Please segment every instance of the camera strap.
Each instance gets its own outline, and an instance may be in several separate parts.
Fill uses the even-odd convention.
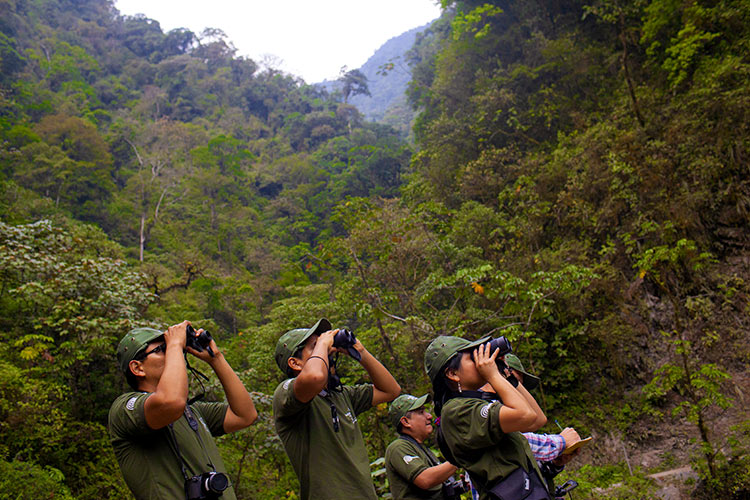
[[[329,393],[335,390],[341,391],[341,383],[340,378],[337,374],[337,370],[338,352],[334,355],[329,355],[329,366],[327,386],[325,390]]]
[[[335,432],[340,432],[340,421],[337,408],[331,399],[329,390],[324,389],[318,394],[329,404],[331,411],[331,415],[333,428]]]
[[[400,434],[398,438],[408,441],[416,446],[428,457],[428,461],[431,466],[435,466],[440,465],[440,462],[434,454],[428,448],[424,446],[411,436],[404,434]]]
[[[187,473],[186,466],[189,468],[189,466],[180,452],[174,432],[172,423],[168,424],[168,430],[167,435],[169,440],[170,446],[178,459],[184,479],[188,481],[190,477]],[[191,468],[191,473],[193,472]]]
[[[448,391],[445,397],[444,402],[454,398],[469,398],[478,399],[486,401],[497,401],[498,397],[496,393],[481,391]]]
[[[172,449],[179,461],[182,473],[186,481],[190,479],[190,477],[187,473],[186,466],[194,476],[195,473],[181,454],[173,427],[174,423],[167,424],[168,430],[167,435]],[[217,471],[212,463],[203,443],[199,430],[199,423],[195,417],[189,405],[186,405],[183,415],[186,419],[191,429],[195,432],[201,447],[208,460],[207,465],[215,472]]]

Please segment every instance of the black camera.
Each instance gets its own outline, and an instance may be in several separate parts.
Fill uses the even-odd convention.
[[[185,487],[186,496],[187,500],[215,499],[220,498],[229,485],[229,480],[227,475],[223,473],[213,471],[204,473],[186,480]]]
[[[203,331],[197,335],[195,330],[189,323],[186,328],[186,346],[191,348],[201,353],[204,349],[207,350],[211,357],[215,356],[213,351],[210,346],[212,337],[208,331]]]
[[[463,493],[469,491],[469,483],[461,479],[456,479],[452,477],[442,483],[442,495],[444,500],[460,500]]]
[[[229,486],[229,478],[222,472],[205,472],[199,476],[193,476],[185,482],[185,495],[188,500],[198,500],[215,498],[219,498]]]
[[[346,329],[340,329],[335,335],[333,341],[333,346],[339,348],[345,348],[351,357],[358,361],[361,361],[361,355],[354,347],[356,340],[355,335],[350,331]]]

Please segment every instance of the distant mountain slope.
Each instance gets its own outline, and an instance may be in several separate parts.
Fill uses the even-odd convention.
[[[367,61],[359,70],[367,77],[371,96],[357,95],[350,98],[349,102],[357,107],[369,121],[373,121],[387,123],[407,134],[415,114],[406,101],[405,93],[411,74],[406,64],[404,54],[412,48],[418,33],[425,30],[430,24],[426,24],[408,31],[385,42]],[[322,84],[329,92],[337,89],[337,82],[325,81]],[[377,73],[383,66],[393,62],[393,68],[384,75]]]

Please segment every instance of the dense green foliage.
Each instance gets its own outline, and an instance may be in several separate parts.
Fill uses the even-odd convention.
[[[429,391],[422,361],[425,347],[435,335],[507,335],[528,368],[545,380],[539,399],[549,415],[598,438],[589,455],[597,464],[580,469],[582,492],[593,496],[596,487],[624,481],[627,490],[609,489],[608,498],[626,498],[649,491],[643,470],[626,477],[619,450],[660,443],[676,433],[693,440],[682,455],[647,467],[660,470],[692,460],[702,479],[698,493],[706,498],[742,498],[750,488],[747,472],[748,426],[742,395],[747,386],[750,269],[748,153],[750,6],[745,0],[698,1],[638,0],[443,2],[444,16],[418,37],[406,60],[412,76],[408,96],[419,115],[414,128],[416,153],[388,126],[366,122],[347,99],[362,89],[360,75],[350,72],[349,93],[331,94],[240,56],[220,29],[163,31],[154,19],[120,16],[109,0],[0,0],[0,339],[0,467],[4,483],[32,477],[33,487],[59,498],[121,498],[127,495],[104,429],[109,404],[124,387],[112,360],[117,339],[133,324],[165,326],[187,319],[212,331],[255,399],[262,416],[252,428],[219,440],[239,498],[295,498],[296,480],[273,430],[269,396],[282,377],[271,356],[279,334],[323,317],[350,328],[392,371],[407,393]],[[374,461],[393,436],[383,404],[360,419]],[[347,359],[340,366],[345,381],[360,381],[363,371]],[[208,393],[221,399],[220,386],[213,382]],[[604,438],[623,439],[616,448]]]

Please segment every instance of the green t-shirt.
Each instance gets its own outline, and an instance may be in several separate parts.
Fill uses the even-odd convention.
[[[331,500],[377,499],[371,477],[368,454],[356,417],[372,406],[373,386],[369,384],[353,386],[343,386],[341,391],[333,391],[325,397],[318,395],[307,403],[300,402],[293,393],[294,379],[287,379],[276,388],[273,400],[275,426],[299,480],[302,499]],[[339,432],[334,431],[332,411],[329,401],[335,405],[338,418]]]
[[[442,409],[441,428],[446,444],[453,454],[458,466],[469,472],[472,482],[480,493],[480,500],[490,499],[487,489],[519,467],[523,467],[526,472],[534,471],[545,485],[545,482],[534,459],[527,440],[520,432],[503,433],[498,417],[502,405],[499,401],[489,402],[481,399],[456,397],[448,401]]]
[[[121,395],[113,402],[109,414],[109,432],[112,445],[126,483],[137,499],[165,499],[172,500],[185,498],[184,479],[178,458],[170,443],[168,427],[157,430],[150,429],[145,420],[144,403],[151,393],[139,392],[129,392]],[[224,434],[223,423],[228,403],[197,402],[190,406],[197,422],[203,446],[184,415],[173,423],[174,434],[181,454],[187,463],[186,470],[188,477],[212,471],[207,462],[212,463],[218,472],[227,472],[213,438]],[[231,484],[224,492],[221,498],[225,500],[237,499]]]
[[[385,464],[391,492],[394,500],[426,499],[433,500],[442,500],[442,488],[440,484],[428,490],[421,489],[414,485],[413,480],[425,470],[441,463],[424,445],[420,446],[410,440],[399,438],[389,444],[385,454]]]

